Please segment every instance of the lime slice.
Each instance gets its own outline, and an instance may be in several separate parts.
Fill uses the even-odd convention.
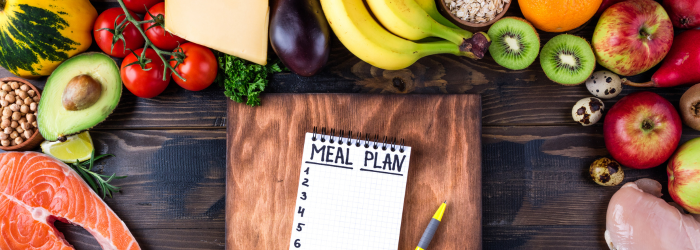
[[[76,159],[81,162],[90,159],[93,149],[94,149],[91,137],[87,131],[86,131],[76,135],[68,136],[66,142],[54,141],[56,142],[45,141],[41,143],[41,146],[43,153],[50,155],[66,163],[75,163]]]

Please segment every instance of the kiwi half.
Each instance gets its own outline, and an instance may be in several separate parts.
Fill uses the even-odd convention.
[[[550,80],[563,85],[576,85],[585,82],[592,73],[595,68],[596,62],[595,56],[589,43],[584,39],[577,36],[566,34],[562,34],[553,38],[543,46],[540,55],[540,61],[542,69]]]
[[[539,36],[534,27],[524,19],[513,17],[505,17],[493,24],[488,30],[488,34],[492,41],[489,51],[491,55],[498,64],[509,69],[518,70],[526,68],[534,62],[538,54],[540,46],[540,41]]]

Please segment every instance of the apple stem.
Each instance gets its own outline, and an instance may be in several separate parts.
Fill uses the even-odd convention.
[[[632,82],[626,79],[627,78],[622,78],[621,81],[622,84],[635,87],[654,87],[655,85],[653,81],[651,81],[643,83],[638,83]]]
[[[653,127],[650,121],[646,120],[642,122],[642,128],[645,130],[649,130],[653,128]]]

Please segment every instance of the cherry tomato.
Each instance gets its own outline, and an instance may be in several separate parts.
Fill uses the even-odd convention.
[[[131,23],[127,23],[127,24],[122,32],[123,37],[126,42],[126,50],[124,41],[120,40],[117,41],[112,48],[114,34],[107,30],[99,30],[105,28],[115,30],[115,19],[119,16],[116,22],[118,25],[126,17],[118,15],[124,15],[124,11],[118,7],[108,9],[100,14],[95,22],[93,31],[96,42],[102,51],[114,57],[123,58],[130,53],[129,49],[135,50],[143,47],[145,40],[136,27]],[[141,20],[136,14],[129,12],[136,20],[141,21]]]
[[[163,0],[123,0],[124,3],[127,9],[134,12],[141,14],[145,14],[147,9],[149,9],[156,4],[160,2],[163,2]]]
[[[129,54],[122,62],[120,74],[123,82],[125,86],[130,92],[139,97],[146,98],[151,98],[157,96],[165,90],[170,80],[170,74],[168,74],[165,81],[163,81],[164,67],[164,63],[153,49],[148,48],[146,51],[146,57],[152,60],[144,66],[151,69],[145,72],[139,64],[127,65],[138,60],[134,54]],[[135,51],[135,55],[141,55],[143,49],[139,49]]]
[[[147,37],[154,45],[160,49],[165,50],[173,50],[179,45],[186,43],[186,40],[181,38],[166,31],[163,27],[164,19],[164,9],[165,3],[158,3],[149,9],[149,11],[156,19],[156,23],[147,23],[143,24],[143,28]],[[154,19],[150,15],[146,14],[143,21]]]
[[[192,91],[198,91],[206,88],[214,82],[218,70],[216,57],[210,49],[200,45],[191,42],[180,45],[180,49],[176,49],[175,52],[182,52],[186,56],[183,62],[174,69],[187,80],[185,81],[173,74],[172,77],[177,84],[186,89]],[[170,62],[171,66],[175,67],[176,61],[171,60]]]

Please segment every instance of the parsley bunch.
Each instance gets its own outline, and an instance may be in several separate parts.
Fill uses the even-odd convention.
[[[264,66],[253,63],[240,58],[222,53],[218,53],[217,59],[220,71],[217,77],[217,82],[225,88],[224,94],[234,101],[252,106],[256,106],[262,104],[259,95],[263,92],[269,81],[268,76],[274,73],[282,72],[282,65],[279,59],[268,59],[268,64]]]

